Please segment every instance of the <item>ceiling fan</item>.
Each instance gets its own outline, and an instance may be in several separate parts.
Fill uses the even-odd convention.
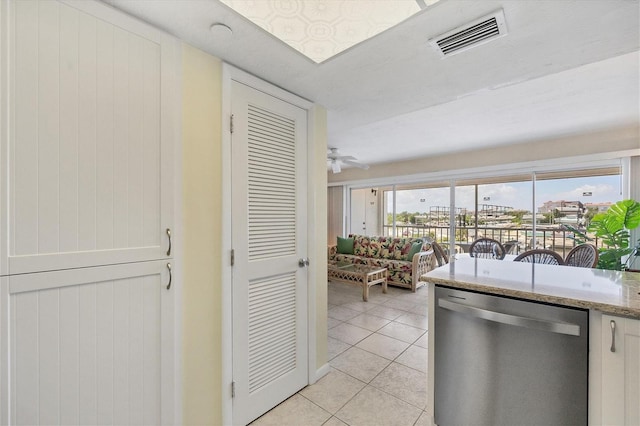
[[[330,148],[327,157],[327,161],[330,162],[331,168],[333,173],[341,173],[341,164],[349,165],[363,169],[367,169],[370,167],[368,165],[357,162],[355,157],[351,156],[346,156],[340,155],[337,148]]]

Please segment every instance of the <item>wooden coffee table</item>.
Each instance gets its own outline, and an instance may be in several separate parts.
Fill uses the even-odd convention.
[[[353,264],[344,264],[333,261],[328,262],[328,279],[344,283],[361,285],[363,289],[363,300],[368,302],[369,288],[374,285],[381,284],[383,293],[387,293],[387,288],[388,270],[383,267],[373,267],[365,265]]]

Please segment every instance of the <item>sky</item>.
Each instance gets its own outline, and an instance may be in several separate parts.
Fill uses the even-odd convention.
[[[584,203],[615,202],[622,199],[620,176],[601,176],[593,177],[536,181],[536,211],[545,201],[580,201]],[[531,182],[513,182],[511,183],[480,185],[478,191],[479,203],[512,207],[519,210],[531,211],[532,187]],[[449,187],[429,189],[400,191],[396,194],[397,206],[396,212],[428,212],[430,206],[449,206]],[[474,186],[456,188],[456,206],[474,210]],[[586,192],[591,192],[591,196],[582,195]],[[387,204],[390,212],[391,205]]]

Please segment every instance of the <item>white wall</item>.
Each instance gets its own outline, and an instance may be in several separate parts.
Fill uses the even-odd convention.
[[[527,143],[473,151],[468,151],[391,163],[375,165],[366,170],[355,168],[344,169],[338,174],[329,173],[328,180],[330,185],[341,182],[349,182],[414,175],[436,172],[442,172],[508,164],[582,156],[596,155],[633,150],[640,152],[640,130],[639,126],[635,126],[577,135],[567,136]]]

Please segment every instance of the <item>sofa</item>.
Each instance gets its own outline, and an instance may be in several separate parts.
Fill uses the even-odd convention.
[[[369,236],[351,234],[348,238],[353,240],[353,255],[343,248],[343,252],[339,252],[338,245],[329,246],[328,260],[342,263],[361,264],[372,266],[385,267],[388,271],[388,284],[399,287],[408,288],[415,292],[418,287],[426,283],[419,281],[421,275],[437,267],[434,252],[429,241],[418,238],[404,238]],[[409,258],[410,253],[416,243],[422,243],[418,252]]]

